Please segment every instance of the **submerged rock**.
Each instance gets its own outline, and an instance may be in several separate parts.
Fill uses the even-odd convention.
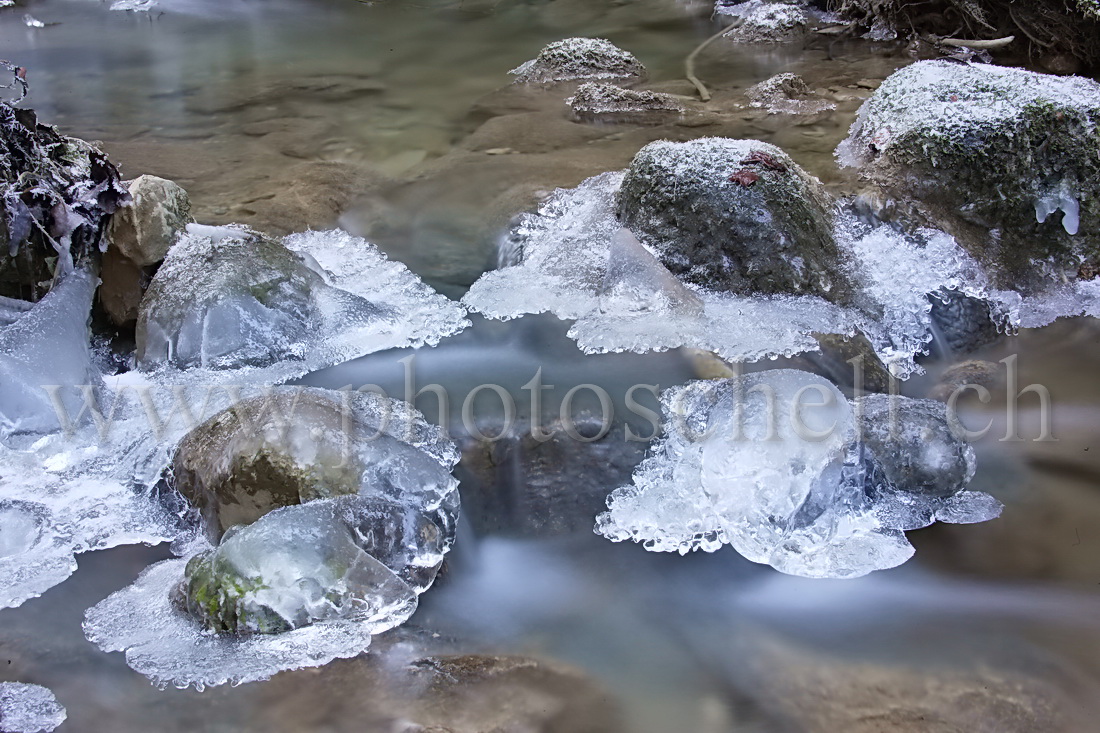
[[[103,235],[111,215],[129,200],[129,194],[121,182],[118,172],[103,152],[81,140],[62,136],[55,128],[39,123],[33,110],[14,108],[5,102],[0,102],[0,296],[36,301],[48,292],[55,281],[73,271],[75,263],[88,259],[96,262],[106,245]]]
[[[390,321],[390,314],[366,299],[328,285],[322,275],[306,259],[280,243],[243,229],[199,227],[193,225],[190,234],[173,247],[150,284],[141,304],[136,330],[138,366],[147,370],[166,364],[179,368],[198,367],[227,369],[245,366],[263,367],[283,359],[306,359],[305,347],[327,317],[344,322]]]
[[[547,438],[540,440],[533,436],[528,422],[517,425],[509,435],[492,441],[471,439],[464,449],[460,467],[467,475],[462,477],[464,515],[478,534],[526,537],[549,537],[591,530],[592,520],[604,507],[608,487],[625,483],[644,456],[647,442],[625,441],[624,426],[617,423],[599,440],[581,441],[570,435],[559,419],[538,428]],[[571,420],[570,431],[588,437],[599,435],[603,426],[597,416],[579,415]],[[497,435],[499,427],[479,426],[483,434]],[[635,432],[648,438],[648,428],[636,427]]]
[[[549,84],[568,81],[602,79],[606,80],[643,81],[647,75],[645,67],[632,55],[606,40],[597,38],[569,38],[547,45],[536,58],[525,63],[510,72],[516,77],[515,83],[532,84]]]
[[[631,163],[618,194],[618,213],[622,224],[655,250],[664,265],[681,279],[712,289],[740,294],[768,294],[818,295],[834,302],[845,302],[851,297],[851,287],[843,271],[839,249],[834,238],[832,203],[818,180],[805,172],[781,149],[760,141],[705,138],[685,143],[658,141],[643,147]]]
[[[745,91],[752,107],[765,108],[772,114],[814,114],[834,109],[836,105],[821,98],[809,88],[803,78],[793,73],[783,73],[756,84]]]
[[[364,548],[350,525],[356,509],[356,497],[345,497],[341,500],[320,500],[304,506],[277,510],[250,525],[230,530],[216,549],[192,558],[187,564],[183,600],[186,610],[214,632],[276,634],[323,621],[337,619],[362,623],[373,633],[398,625],[409,617],[416,608],[416,592]]]
[[[1100,84],[1088,79],[1055,77],[1014,68],[928,60],[908,67],[889,77],[861,109],[850,135],[836,151],[842,164],[855,167],[897,200],[914,200],[915,215],[944,228],[988,268],[999,286],[1025,290],[1038,289],[1045,283],[1076,278],[1082,264],[1100,255]]]
[[[628,122],[639,124],[660,124],[673,116],[683,115],[686,111],[684,104],[674,95],[664,93],[632,90],[606,83],[588,82],[579,86],[573,96],[566,100],[575,118],[581,121]]]

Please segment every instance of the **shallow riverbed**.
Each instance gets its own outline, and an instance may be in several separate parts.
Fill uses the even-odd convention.
[[[1039,442],[1035,395],[1020,398],[1022,442],[1002,442],[1007,411],[1004,387],[989,404],[966,404],[965,420],[995,427],[979,445],[976,485],[1007,504],[1002,519],[977,526],[940,526],[912,533],[918,557],[904,567],[850,582],[790,578],[744,560],[731,550],[681,557],[608,542],[586,530],[554,537],[531,530],[520,510],[500,522],[493,501],[469,501],[447,569],[409,624],[377,639],[369,654],[235,688],[160,691],[127,667],[121,654],[102,654],[82,634],[83,611],[127,584],[149,563],[170,556],[167,548],[128,547],[84,555],[73,578],[19,608],[0,611],[0,679],[37,683],[53,690],[70,715],[60,731],[409,731],[420,730],[675,731],[1086,731],[1100,713],[1100,446],[1094,443],[1100,414],[1100,326],[1075,319],[1011,337],[976,356],[994,361],[1019,354],[1019,388],[1038,382],[1051,389],[1055,442]],[[507,90],[508,72],[551,41],[576,34],[606,37],[637,55],[650,69],[650,88],[688,95],[683,58],[717,29],[699,3],[668,0],[481,0],[476,2],[311,0],[162,0],[163,13],[116,13],[97,0],[34,0],[0,11],[0,54],[29,68],[29,105],[68,134],[101,141],[127,177],[152,172],[187,187],[202,223],[241,222],[277,233],[340,225],[375,242],[443,292],[457,298],[491,263],[508,221],[558,188],[625,165],[646,141],[720,135],[773,141],[834,190],[852,193],[858,184],[835,166],[832,153],[872,88],[911,57],[896,46],[820,39],[781,47],[711,46],[698,69],[716,94],[706,123],[594,126],[570,121],[561,94]],[[552,317],[531,317],[503,324],[480,320],[466,334],[416,353],[416,385],[440,383],[460,402],[479,384],[500,384],[517,395],[541,365],[557,399],[576,384],[600,384],[616,399],[637,382],[671,387],[699,375],[701,365],[687,353],[585,357]],[[834,112],[796,119],[747,108],[742,90],[781,71],[795,71],[838,105]],[[335,388],[376,384],[399,396],[406,383],[408,351],[384,352],[307,376],[302,383]],[[458,653],[525,657],[489,669],[435,666],[427,660]],[[497,470],[485,491],[502,503],[522,490]],[[904,386],[907,394],[924,396],[950,356]],[[396,669],[419,659],[415,679]],[[25,12],[47,24],[33,29],[21,20]]]

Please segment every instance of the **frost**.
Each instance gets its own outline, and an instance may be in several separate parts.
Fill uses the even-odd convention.
[[[898,503],[911,502],[918,514],[928,507],[939,520],[983,521],[999,504],[989,496],[960,490],[971,477],[968,469],[960,476],[948,454],[973,462],[969,448],[940,434],[942,452],[915,450],[904,431],[932,425],[946,430],[946,415],[931,423],[912,411],[925,406],[901,399],[901,438],[860,443],[856,413],[832,383],[809,373],[777,369],[731,379],[697,382],[665,391],[662,398],[664,436],[638,468],[632,485],[615,490],[608,499],[608,510],[597,518],[596,532],[614,541],[635,540],[651,551],[714,551],[726,543],[754,562],[768,564],[785,573],[813,577],[849,578],[900,565],[914,554],[902,531],[911,521],[897,513]],[[933,477],[934,492],[911,476]]]
[[[469,325],[460,306],[435,292],[399,263],[391,262],[370,243],[341,231],[296,233],[279,244],[241,228],[189,225],[186,233],[170,251],[143,300],[138,324],[139,364],[156,381],[222,383],[277,383],[379,350],[435,343]]]
[[[603,79],[610,80],[638,80],[646,77],[645,67],[632,55],[604,39],[594,38],[569,38],[547,45],[535,59],[526,62],[509,73],[516,75],[515,83],[532,84],[546,84],[566,81]]]
[[[731,16],[740,20],[740,24],[725,34],[727,38],[743,43],[778,43],[787,42],[798,39],[812,20],[811,11],[805,3],[785,0],[753,0],[738,3],[727,1],[719,1],[715,8],[715,14]]]
[[[836,105],[817,97],[800,76],[792,73],[783,73],[754,85],[745,91],[752,107],[766,108],[770,114],[814,114],[834,109]]]
[[[147,12],[157,7],[159,4],[158,0],[117,0],[110,5],[110,10],[142,12]]]
[[[48,733],[54,730],[66,720],[67,714],[51,691],[38,685],[12,682],[0,683],[0,733]]]
[[[623,121],[659,121],[670,113],[684,114],[686,110],[684,104],[674,95],[663,93],[626,89],[608,83],[586,82],[578,87],[574,95],[566,100],[576,118],[583,120]]]

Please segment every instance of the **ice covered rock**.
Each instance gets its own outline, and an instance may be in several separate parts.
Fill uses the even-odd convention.
[[[216,548],[198,538],[186,547],[189,559],[164,562],[147,570],[135,583],[89,611],[85,632],[105,650],[127,651],[128,664],[160,684],[201,686],[264,679],[280,670],[324,664],[336,657],[354,656],[368,647],[371,635],[402,623],[415,609],[417,596],[431,585],[454,538],[458,509],[457,481],[449,474],[459,457],[452,442],[406,403],[373,394],[284,387],[261,399],[243,401],[241,410],[223,413],[200,427],[180,452],[189,455],[190,480],[208,503],[219,502],[215,521],[231,526],[226,533],[215,525]]]
[[[216,549],[191,558],[187,564],[185,587],[180,591],[187,610],[212,632],[277,634],[327,620],[339,619],[361,623],[373,634],[402,623],[416,608],[416,595],[412,588],[358,544],[352,528],[356,497],[345,497],[339,500],[318,500],[302,506],[275,510],[251,525],[230,529]]]
[[[298,387],[276,387],[267,394],[241,401],[195,428],[181,442],[173,459],[172,484],[202,514],[208,537],[214,542],[233,526],[252,523],[274,509],[337,496],[361,494],[406,502],[426,510],[453,505],[457,495],[449,471],[453,453],[420,418],[401,404],[371,394]]]
[[[102,235],[110,215],[129,200],[129,194],[120,181],[118,172],[103,153],[82,140],[62,136],[55,128],[39,123],[33,110],[15,108],[0,100],[0,296],[36,301],[49,291],[53,283],[73,271],[75,263],[87,259],[98,261],[101,250],[107,247]]]
[[[208,371],[249,370],[252,380],[279,381],[384,348],[432,343],[469,325],[459,307],[428,288],[404,267],[389,261],[369,243],[339,231],[296,234],[279,242],[241,228],[189,226],[186,235],[172,248],[143,299],[137,325],[137,360],[142,370],[199,368]]]
[[[4,733],[51,733],[67,719],[67,713],[50,690],[38,685],[14,682],[2,682],[0,686],[0,730]]]
[[[908,67],[889,77],[863,106],[849,136],[836,151],[842,164],[856,167],[895,199],[913,202],[914,215],[944,228],[987,267],[998,285],[1026,291],[1042,290],[1046,284],[1076,277],[1081,262],[1100,256],[1100,129],[1100,84],[1085,78],[1048,76],[1016,68],[927,60]]]
[[[736,0],[719,0],[715,8],[715,14],[734,17],[740,21],[724,36],[738,43],[785,43],[800,40],[809,29],[812,19],[810,8],[801,0],[748,0],[748,2],[736,2]]]
[[[930,294],[931,309],[930,314],[933,325],[934,347],[947,354],[966,354],[993,343],[1003,336],[1006,330],[1003,315],[998,313],[997,306],[984,299],[968,296],[957,290],[942,290]]]
[[[78,415],[84,399],[82,388],[97,389],[100,378],[93,365],[89,342],[89,322],[93,296],[98,280],[82,268],[65,278],[39,302],[26,309],[14,308],[9,311],[12,322],[0,328],[0,440],[18,434],[41,434],[60,430],[62,426],[56,410],[58,400],[69,415]]]
[[[559,82],[583,80],[613,80],[638,82],[645,79],[647,75],[645,67],[632,55],[606,40],[597,38],[570,38],[547,45],[536,58],[525,63],[510,72],[515,76],[515,83],[532,84],[550,84]]]
[[[757,84],[745,91],[752,107],[765,108],[771,114],[814,114],[834,109],[836,105],[821,98],[810,89],[802,77],[792,73],[782,73]]]
[[[608,499],[608,511],[598,516],[596,532],[615,541],[634,540],[655,551],[713,551],[727,543],[751,561],[768,564],[785,573],[813,577],[854,577],[904,563],[913,553],[895,513],[897,488],[879,477],[869,447],[859,441],[856,418],[851,405],[832,383],[811,374],[792,370],[773,370],[722,380],[698,382],[666,391],[662,397],[665,435],[635,472],[633,485],[615,490]],[[957,491],[958,465],[950,460],[956,447],[940,434],[936,435],[944,455],[903,441],[877,444],[880,456],[902,454],[908,459],[890,464],[891,477],[913,489],[906,497],[944,508],[943,518],[950,522],[962,515],[951,511],[958,506],[978,513],[996,502],[982,493]],[[926,495],[929,481],[938,487],[952,484],[956,492],[949,498]],[[922,412],[905,429],[918,430],[932,424]],[[928,478],[941,467],[948,473],[935,480]]]
[[[681,279],[715,290],[744,294],[818,295],[839,304],[850,300],[851,287],[841,262],[841,254],[833,235],[833,204],[818,180],[809,175],[779,148],[759,141],[705,138],[683,143],[657,141],[645,146],[633,159],[617,196],[620,222],[654,250],[663,264]]]
[[[687,111],[684,103],[674,95],[665,93],[633,90],[602,82],[586,82],[578,87],[573,96],[566,100],[575,119],[582,121],[646,124],[661,124],[669,119],[683,115]]]
[[[975,456],[972,447],[953,431],[946,407],[942,402],[909,398],[896,395],[877,394],[864,397],[859,402],[862,440],[872,464],[868,488],[887,527],[906,530],[928,526],[938,519],[950,523],[972,523],[986,521],[1000,516],[1001,504],[987,495],[965,490],[975,473]]]

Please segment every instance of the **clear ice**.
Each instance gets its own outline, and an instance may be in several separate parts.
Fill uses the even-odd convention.
[[[382,349],[433,344],[469,325],[460,306],[435,292],[399,263],[391,262],[370,243],[341,231],[294,234],[277,243],[240,228],[191,225],[173,248],[151,284],[139,321],[139,367],[165,380],[276,383]]]
[[[50,690],[38,685],[13,682],[2,682],[0,686],[0,733],[51,733],[67,719],[67,713]]]
[[[635,472],[633,484],[614,491],[608,499],[608,510],[597,518],[596,532],[614,541],[634,540],[652,551],[714,551],[727,543],[751,561],[767,564],[785,573],[816,578],[849,578],[900,565],[914,554],[902,530],[911,528],[911,515],[900,516],[899,504],[910,501],[930,506],[929,512],[942,521],[982,521],[998,514],[1000,505],[988,495],[962,490],[971,474],[949,475],[940,456],[919,454],[902,440],[884,440],[875,455],[861,439],[856,411],[834,385],[821,377],[793,370],[769,370],[730,379],[695,382],[668,390],[662,396],[664,435]],[[889,476],[908,475],[895,464],[906,459],[942,480],[934,497],[921,492],[917,482],[904,485],[910,490],[900,497],[898,486],[883,478],[883,467],[896,468]],[[913,406],[907,398],[891,397],[900,402],[902,435]],[[963,446],[963,462],[974,459]]]
[[[188,544],[187,557],[152,566],[132,585],[87,611],[85,635],[105,651],[125,651],[128,664],[158,684],[197,687],[262,680],[281,670],[322,665],[335,658],[354,656],[369,647],[371,635],[403,623],[416,608],[418,595],[429,587],[453,541],[458,513],[457,481],[449,474],[459,457],[453,442],[405,403],[370,393],[332,392],[347,398],[354,414],[349,460],[359,479],[359,492],[276,509],[250,524],[232,527],[214,548],[197,535]],[[289,437],[300,456],[319,449],[312,443],[332,438],[294,433]]]

